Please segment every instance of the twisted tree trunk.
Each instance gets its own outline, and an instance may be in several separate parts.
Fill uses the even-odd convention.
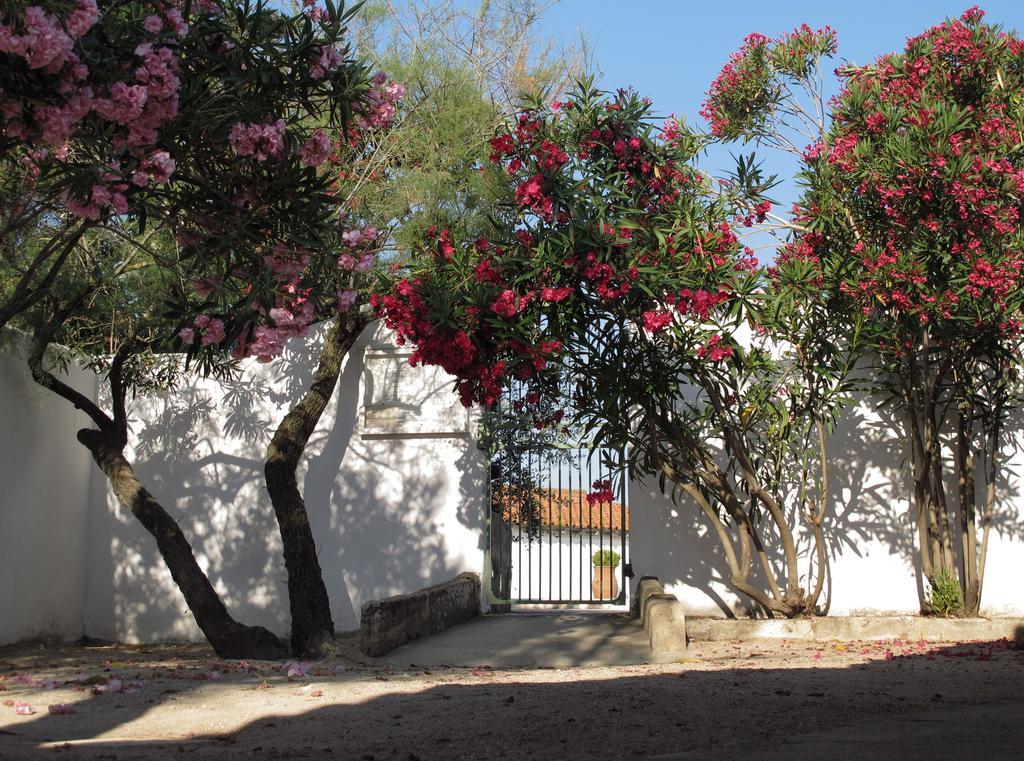
[[[269,445],[264,469],[266,483],[280,530],[288,579],[288,589],[292,624],[291,641],[293,652],[304,657],[321,657],[331,651],[334,641],[334,628],[329,601],[304,500],[299,488],[296,472],[309,440],[330,400],[339,379],[343,359],[369,321],[366,317],[353,314],[339,316],[330,328],[311,385],[300,400],[282,419]]]
[[[228,658],[277,659],[288,656],[287,647],[274,634],[262,627],[242,625],[232,617],[196,560],[189,542],[178,524],[140,482],[123,453],[127,443],[127,419],[125,405],[125,389],[119,372],[128,352],[118,354],[110,373],[113,418],[91,400],[58,379],[43,367],[46,341],[37,343],[29,363],[35,381],[68,401],[88,415],[98,427],[81,429],[76,437],[87,448],[106,477],[121,504],[133,514],[156,541],[158,549],[197,623],[219,657]]]

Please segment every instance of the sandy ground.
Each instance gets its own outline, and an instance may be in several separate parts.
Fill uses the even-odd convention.
[[[486,668],[399,668],[376,665],[347,643],[340,657],[298,666],[279,663],[220,661],[202,646],[28,646],[0,649],[0,759],[43,758],[68,759],[263,758],[427,761],[437,759],[628,759],[755,758],[985,759],[1024,758],[1024,652],[1004,641],[984,643],[818,643],[758,640],[742,643],[694,643],[687,657],[673,664],[559,669],[501,670]]]

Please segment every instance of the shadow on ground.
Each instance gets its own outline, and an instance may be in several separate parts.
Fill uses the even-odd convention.
[[[938,646],[921,643],[808,643],[755,641],[746,643],[697,643],[682,663],[598,669],[497,671],[486,668],[398,671],[378,667],[313,678],[322,696],[272,675],[269,688],[259,688],[260,673],[219,682],[153,680],[145,700],[117,702],[111,694],[87,698],[72,716],[41,715],[27,722],[10,723],[0,714],[0,758],[125,759],[203,758],[208,759],[252,758],[402,760],[521,758],[542,759],[862,759],[907,761],[945,759],[1024,759],[1024,699],[1020,692],[1024,653],[1005,641]],[[225,719],[218,732],[203,729],[218,711]]]
[[[582,612],[523,612],[502,616],[481,616],[425,639],[411,642],[382,657],[379,662],[393,667],[422,666],[488,666],[498,668],[532,667],[553,668],[634,665],[648,662],[651,658],[648,637],[639,620],[626,613]]]

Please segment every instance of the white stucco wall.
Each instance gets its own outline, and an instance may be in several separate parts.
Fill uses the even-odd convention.
[[[367,351],[379,361],[389,353],[389,343],[375,339],[371,326],[346,358],[336,395],[311,440],[300,478],[337,629],[357,629],[362,602],[412,591],[468,571],[482,572],[484,539],[483,462],[464,418],[461,435],[437,435],[419,413],[432,405],[443,412],[450,401],[450,382],[434,369],[403,369],[402,382],[415,388],[414,409],[403,411],[407,433],[382,433],[388,426],[367,426],[364,412],[370,391],[363,366]],[[132,406],[133,460],[140,477],[191,538],[198,559],[236,618],[285,634],[289,626],[286,576],[276,522],[262,477],[267,443],[282,416],[308,385],[317,337],[305,344],[294,342],[285,358],[269,365],[249,364],[239,382],[198,381],[163,396],[139,400]],[[94,494],[85,580],[84,630],[92,636],[131,642],[164,639],[201,639],[201,635],[157,553],[154,541],[100,484]]]
[[[542,530],[539,536],[531,539],[527,535],[520,539],[520,527],[514,526],[512,530],[513,541],[511,551],[511,599],[533,599],[539,603],[548,600],[571,599],[587,599],[592,593],[593,573],[592,556],[596,551],[610,549],[622,555],[623,534],[619,532],[577,531]],[[623,583],[622,562],[615,569],[616,583],[621,591]],[[626,535],[627,549],[629,539]]]
[[[338,629],[356,628],[362,602],[409,591],[484,567],[486,466],[472,436],[475,426],[454,403],[449,380],[438,370],[403,371],[396,380],[385,367],[402,365],[401,353],[371,329],[347,357],[337,393],[311,441],[303,477],[305,496]],[[74,433],[89,421],[64,401],[34,386],[17,354],[0,353],[0,417],[7,433],[0,441],[0,534],[6,542],[0,562],[0,643],[36,637],[73,639],[82,635],[128,641],[201,638],[149,535],[117,503]],[[237,383],[195,382],[163,396],[137,400],[131,410],[133,438],[129,453],[142,480],[181,524],[204,567],[236,618],[284,633],[289,629],[286,581],[275,519],[263,483],[264,452],[275,426],[309,383],[316,338],[294,343],[285,359],[265,366],[252,363]],[[851,412],[831,441],[833,506],[826,526],[831,544],[826,602],[831,614],[918,611],[921,591],[900,445],[867,405]],[[684,600],[691,615],[745,614],[749,604],[727,590],[718,546],[695,508],[683,499],[675,506],[651,484],[630,484],[630,552],[635,577],[657,575]],[[1007,461],[990,547],[982,607],[985,613],[1024,615],[1024,588],[1018,582],[1024,562],[1024,496],[1017,474],[1024,473],[1024,452]],[[92,397],[97,393],[95,377],[74,370],[69,381]],[[393,384],[398,404],[377,404]]]
[[[38,637],[73,639],[81,635],[84,560],[86,552],[88,505],[92,462],[87,450],[77,442],[76,431],[88,423],[86,416],[33,382],[22,355],[19,337],[5,333],[0,358],[0,419],[3,429],[0,444],[0,532],[4,547],[0,555],[0,644]],[[94,376],[73,368],[63,380],[91,398],[96,394]]]
[[[916,557],[916,536],[900,440],[894,440],[872,405],[866,402],[846,414],[830,441],[832,506],[824,527],[829,545],[828,581],[821,602],[832,615],[871,613],[916,613],[920,611],[922,584]],[[634,584],[642,575],[658,575],[668,590],[683,600],[690,615],[748,615],[753,605],[730,591],[723,576],[728,572],[716,537],[689,498],[682,497],[676,505],[658,492],[656,481],[630,484],[631,532],[631,558],[635,572]],[[982,615],[1024,615],[1024,587],[1019,583],[1024,565],[1024,494],[1017,474],[1024,474],[1024,452],[1015,452],[1006,463],[1007,478],[999,484],[999,500],[991,534],[982,601]],[[812,549],[808,532],[801,537],[803,574]]]

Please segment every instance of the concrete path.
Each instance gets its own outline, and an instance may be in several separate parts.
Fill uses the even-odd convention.
[[[646,635],[638,619],[630,619],[627,614],[601,612],[557,611],[553,612],[520,612],[502,615],[485,615],[432,636],[411,642],[378,659],[378,663],[397,667],[428,666],[556,667],[633,665],[650,662],[650,649]]]

